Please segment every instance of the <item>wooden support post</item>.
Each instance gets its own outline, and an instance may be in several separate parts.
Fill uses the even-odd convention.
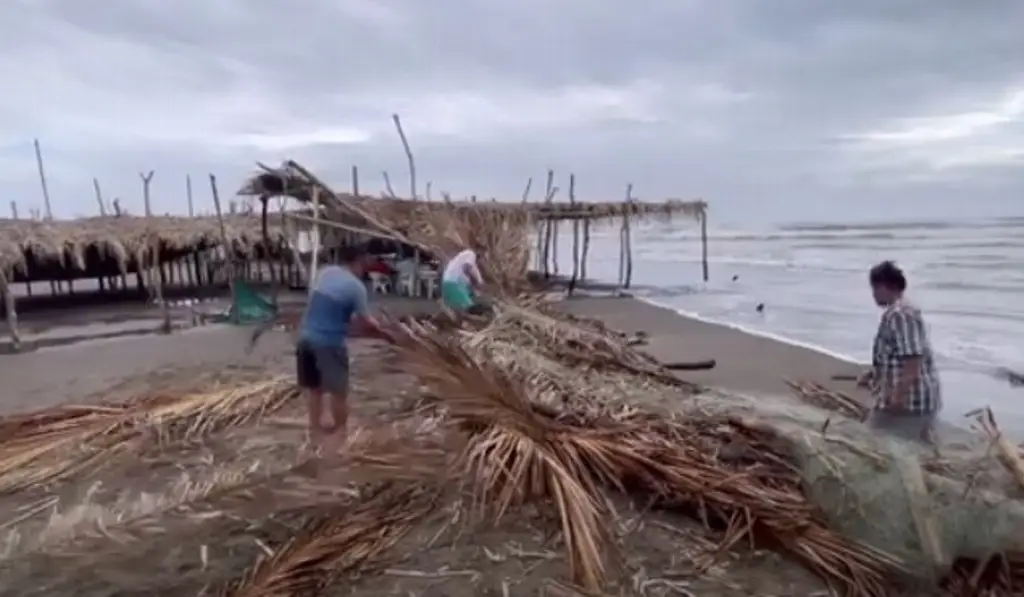
[[[575,175],[570,173],[569,189],[568,191],[569,197],[570,213],[574,214],[572,220],[573,241],[572,246],[572,253],[573,267],[571,277],[568,288],[568,295],[572,296],[579,278],[580,261],[580,219],[575,216],[576,207],[575,194]]]
[[[5,312],[5,316],[7,323],[8,331],[11,337],[11,341],[15,351],[21,351],[21,339],[18,326],[15,297],[9,284],[6,274],[0,272],[0,291],[3,295]]]
[[[319,253],[321,244],[320,216],[319,201],[319,186],[313,186],[311,197],[311,204],[313,211],[313,218],[312,227],[310,232],[311,250],[311,259],[310,266],[308,270],[309,274],[307,281],[307,286],[308,296],[312,296],[313,291],[315,284],[319,263]]]
[[[93,182],[95,197],[98,204],[101,217],[106,217],[107,213],[106,211],[106,207],[103,201],[100,185],[97,178],[93,177]]]
[[[190,175],[186,174],[186,186],[187,204],[189,217],[194,217],[194,207],[192,187]]]
[[[11,215],[13,220],[19,220],[19,215],[16,201],[11,200],[10,203]]]
[[[43,161],[40,144],[38,139],[34,139],[34,147],[38,170],[40,178],[45,210],[45,217],[48,221],[53,219],[50,199]]]
[[[359,179],[358,168],[355,164],[351,167],[352,189],[352,194],[357,197],[359,196]]]
[[[591,235],[591,220],[588,213],[588,217],[582,222],[583,230],[582,251],[580,263],[580,280],[583,281],[587,279],[587,266]]]
[[[707,282],[709,278],[708,247],[707,214],[707,208],[703,207],[700,212],[701,242],[702,267],[703,281]]]
[[[632,193],[633,186],[630,182],[627,186],[623,207],[623,218],[620,230],[620,258],[619,283],[622,288],[628,289],[631,283],[632,271],[631,237]]]
[[[222,246],[224,247],[225,257],[225,264],[231,296],[231,318],[234,323],[238,323],[239,319],[237,297],[235,289],[234,253],[233,248],[229,242],[218,192],[215,175],[211,173],[209,176],[212,194],[219,226]]]
[[[551,271],[549,265],[550,249],[552,238],[552,222],[548,211],[542,212],[542,218],[543,240],[541,245],[539,240],[538,250],[541,255],[541,260],[544,278],[548,280]],[[552,205],[553,199],[558,189],[554,185],[554,170],[548,169],[544,204],[548,209]]]
[[[147,268],[147,285],[150,292],[155,291],[155,300],[161,305],[163,320],[161,331],[166,334],[171,333],[170,306],[164,298],[164,286],[165,282],[161,259],[161,241],[157,231],[151,205],[150,184],[155,171],[151,170],[147,173],[140,173],[140,177],[143,182],[143,193],[145,213],[149,230],[149,239],[151,262]],[[154,277],[158,280],[154,288],[152,288]],[[154,276],[153,268],[156,268],[156,276]]]
[[[409,176],[411,200],[418,200],[415,160],[406,136],[402,127],[399,114],[395,113],[392,116],[396,129],[400,137],[407,160]]]

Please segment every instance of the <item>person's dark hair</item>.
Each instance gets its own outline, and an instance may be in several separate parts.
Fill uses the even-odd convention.
[[[362,245],[343,245],[337,249],[337,259],[342,264],[354,264],[367,255],[366,247]]]
[[[872,286],[881,286],[899,292],[905,291],[907,284],[906,278],[902,270],[893,262],[888,260],[880,263],[871,268],[869,275],[869,281]]]

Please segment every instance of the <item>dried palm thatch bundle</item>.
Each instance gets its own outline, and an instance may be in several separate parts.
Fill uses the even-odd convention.
[[[653,380],[665,385],[684,389],[691,393],[698,391],[699,387],[674,375],[654,358],[628,345],[624,338],[607,329],[584,328],[531,308],[518,305],[511,301],[496,301],[494,305],[495,318],[480,333],[490,341],[505,340],[536,351],[568,366],[585,369],[615,370]]]
[[[442,399],[451,419],[472,435],[463,463],[465,472],[477,484],[479,507],[499,515],[526,501],[551,500],[557,507],[574,582],[586,590],[599,591],[609,577],[608,561],[601,555],[612,549],[608,505],[601,488],[609,487],[656,497],[664,504],[691,507],[704,516],[727,525],[726,547],[746,537],[765,539],[796,557],[850,595],[887,596],[886,577],[899,564],[882,553],[851,542],[831,531],[800,490],[800,478],[764,433],[735,422],[700,424],[666,420],[627,409],[614,413],[600,406],[571,413],[554,414],[536,404],[552,401],[540,395],[549,390],[523,375],[504,369],[487,359],[475,359],[459,342],[465,335],[443,335],[413,323],[397,328],[396,339],[406,353],[416,374]],[[744,446],[742,457],[724,458],[721,446]]]
[[[86,270],[86,252],[91,248],[99,251],[101,255],[111,255],[125,270],[128,262],[142,254],[147,254],[155,238],[168,250],[172,250],[201,246],[218,246],[222,239],[218,219],[214,217],[181,217],[177,216],[137,217],[123,215],[115,217],[98,217],[51,221],[0,220],[0,273],[8,274],[13,270],[24,271],[27,253],[35,259],[50,259]],[[237,251],[250,252],[255,244],[263,241],[260,218],[252,215],[239,214],[224,216],[225,230],[229,241]],[[269,233],[278,238],[283,238],[280,228],[275,226]]]
[[[0,419],[0,493],[9,493],[35,486],[57,482],[99,467],[117,456],[170,442],[187,442],[206,437],[217,431],[246,424],[280,409],[298,394],[290,380],[275,378],[232,387],[223,387],[183,396],[159,394],[124,403],[98,406],[63,406],[40,412],[16,415]]]
[[[227,469],[213,481],[196,485],[140,515],[106,520],[63,536],[63,541],[50,540],[31,551],[15,554],[0,564],[6,582],[0,588],[0,595],[83,595],[91,597],[132,594],[196,595],[209,586],[221,586],[220,594],[289,595],[300,587],[313,589],[340,573],[376,562],[410,527],[434,510],[451,459],[431,426],[403,424],[400,429],[357,430],[342,456],[330,462],[326,479],[308,477],[309,461],[277,473],[254,475],[246,470]]]

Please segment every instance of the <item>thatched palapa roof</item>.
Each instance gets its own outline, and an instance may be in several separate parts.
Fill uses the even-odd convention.
[[[86,254],[93,250],[116,261],[123,270],[129,262],[143,257],[156,239],[164,251],[185,251],[197,248],[221,245],[221,231],[217,217],[196,217],[162,216],[140,217],[122,215],[68,220],[37,221],[33,220],[0,220],[0,273],[9,278],[12,273],[25,273],[29,262],[56,261],[67,267],[86,270]],[[228,239],[237,249],[246,251],[262,241],[261,221],[258,215],[224,215],[225,231]],[[278,224],[268,230],[272,240],[280,238],[282,233]]]
[[[690,201],[673,199],[657,202],[626,201],[595,202],[569,201],[529,202],[476,201],[458,200],[428,201],[389,197],[375,197],[345,193],[334,193],[338,199],[374,212],[387,221],[403,221],[427,211],[437,211],[449,213],[453,210],[471,210],[511,216],[521,214],[529,216],[533,221],[585,219],[595,220],[620,218],[626,214],[632,217],[667,218],[676,215],[699,217],[707,210],[707,203],[701,200]],[[260,164],[260,168],[236,193],[243,196],[288,196],[304,203],[310,203],[315,183],[308,177],[308,171],[294,162],[285,162],[280,168],[271,168]]]

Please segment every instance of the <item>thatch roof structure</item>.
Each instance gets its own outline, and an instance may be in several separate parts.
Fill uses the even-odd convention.
[[[311,205],[315,191],[318,205],[323,207],[323,225],[378,237],[385,237],[421,249],[441,258],[451,257],[463,248],[474,247],[480,253],[483,273],[494,289],[512,294],[526,285],[532,241],[530,235],[539,222],[564,220],[611,221],[618,219],[669,219],[676,215],[693,218],[703,218],[708,205],[702,201],[671,201],[651,203],[633,201],[612,203],[558,202],[537,203],[519,202],[426,201],[396,198],[379,198],[335,192],[309,170],[294,161],[287,161],[278,169],[259,164],[259,170],[237,191],[238,195],[259,197],[265,200],[275,196],[286,196]]]
[[[636,217],[666,218],[676,215],[698,218],[707,210],[707,203],[701,200],[687,201],[674,199],[658,202],[623,201],[605,202],[518,202],[452,200],[432,201],[335,193],[337,198],[375,213],[386,221],[399,221],[428,212],[449,213],[464,210],[487,212],[513,217],[519,214],[526,214],[534,221],[584,219],[594,220],[620,218],[625,215]],[[293,162],[285,162],[280,168],[272,168],[262,165],[237,191],[237,195],[266,197],[287,196],[304,203],[311,203],[313,189],[318,182],[310,178],[308,170]]]
[[[123,215],[68,220],[39,221],[29,220],[0,220],[0,274],[11,280],[29,275],[29,270],[47,264],[60,269],[67,268],[86,272],[91,262],[113,260],[123,272],[130,263],[144,259],[155,240],[159,241],[162,255],[167,258],[186,252],[221,245],[221,231],[217,217],[194,217],[162,216],[140,217]],[[263,240],[260,217],[254,215],[224,215],[224,227],[228,240],[237,250],[249,251]],[[269,229],[271,240],[280,239],[282,234],[280,226],[276,225]]]

